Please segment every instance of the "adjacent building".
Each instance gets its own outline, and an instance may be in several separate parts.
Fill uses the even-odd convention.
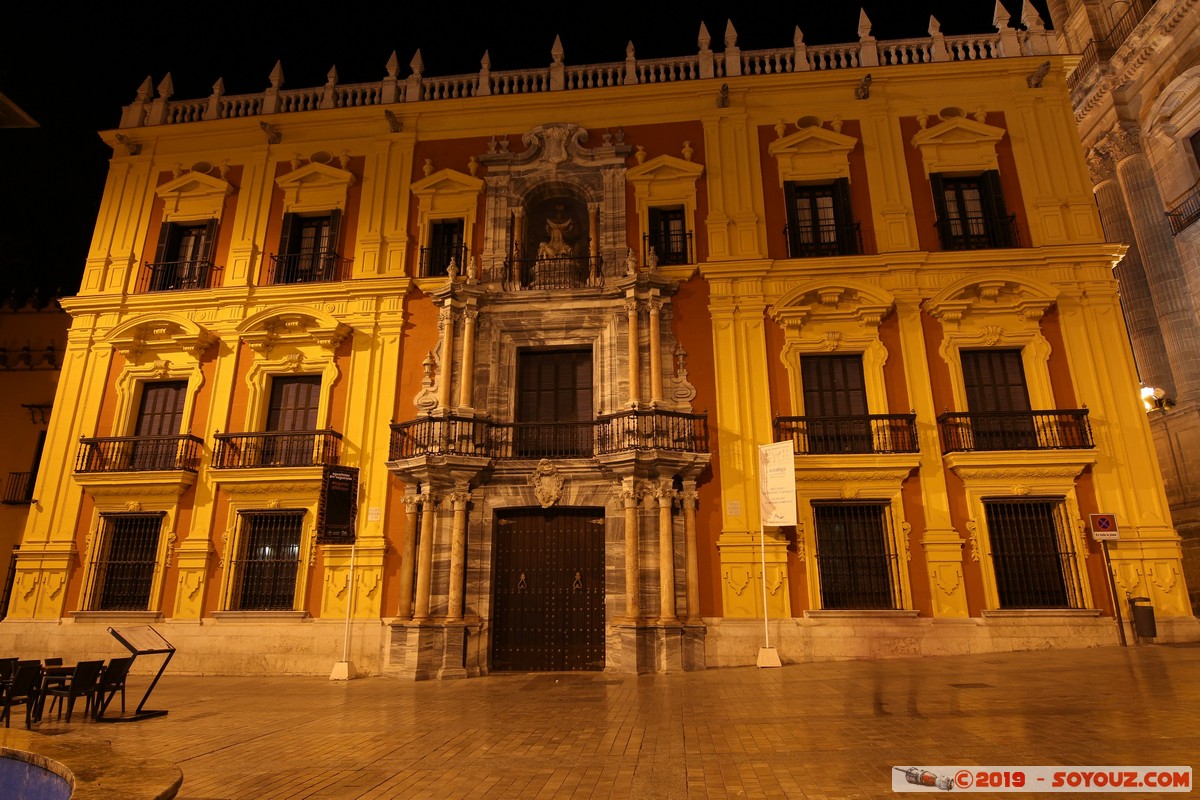
[[[1148,597],[1163,640],[1198,636],[1112,273],[1126,247],[1105,242],[1073,122],[1067,78],[1074,66],[1029,7],[1015,24],[999,6],[994,34],[947,36],[931,18],[928,38],[881,42],[863,14],[855,43],[808,46],[798,28],[789,47],[743,51],[730,24],[718,50],[702,25],[696,54],[663,58],[572,66],[556,41],[546,68],[504,71],[427,77],[419,52],[404,73],[394,54],[381,81],[290,90],[278,65],[264,93],[175,100],[170,78],[144,84],[105,139],[115,150],[79,297],[63,301],[73,318],[55,411],[16,567],[13,600],[0,634],[83,653],[112,649],[105,628],[150,623],[180,649],[172,669],[202,672],[323,674],[347,651],[360,671],[430,679],[508,670],[666,671],[754,663],[765,629],[784,661],[1107,644],[1117,639],[1104,554],[1088,533],[1091,513],[1115,513],[1121,539],[1110,546],[1118,593]],[[764,530],[759,499],[759,445],[792,441],[799,524]]]
[[[1200,404],[1200,225],[1200,131],[1200,4],[1187,0],[1082,1],[1060,0],[1049,4],[1061,50],[1082,54],[1068,81],[1077,125],[1084,145],[1106,236],[1111,241],[1128,243],[1129,251],[1117,266],[1124,311],[1146,399],[1174,522],[1183,539],[1184,562],[1194,608],[1200,598]]]

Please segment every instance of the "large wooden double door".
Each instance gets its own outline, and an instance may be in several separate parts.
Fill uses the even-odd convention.
[[[602,509],[574,508],[547,510],[535,508],[506,510],[498,515],[494,540],[493,605],[491,645],[493,670],[532,671],[603,670],[605,660],[604,514]]]

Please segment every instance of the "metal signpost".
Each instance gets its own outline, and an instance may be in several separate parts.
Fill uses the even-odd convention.
[[[759,446],[760,512],[760,534],[764,629],[764,646],[760,649],[757,661],[758,668],[782,666],[777,653],[769,644],[768,604],[765,550],[765,529],[767,525],[776,526],[797,525],[797,520],[794,446],[792,440]]]
[[[1089,518],[1093,540],[1101,542],[1106,570],[1108,575],[1110,592],[1114,608],[1120,644],[1124,647],[1127,643],[1123,627],[1123,622],[1120,605],[1118,600],[1114,574],[1112,568],[1109,554],[1108,541],[1119,540],[1119,533],[1115,515],[1111,514],[1091,514]]]

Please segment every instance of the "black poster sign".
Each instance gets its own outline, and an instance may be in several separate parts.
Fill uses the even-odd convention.
[[[317,543],[322,544],[353,544],[355,540],[355,522],[357,513],[358,476],[360,471],[355,467],[333,466],[325,465],[323,472],[322,488],[318,506],[317,533]]]

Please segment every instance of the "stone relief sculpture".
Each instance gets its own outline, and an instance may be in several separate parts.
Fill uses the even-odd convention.
[[[561,498],[564,485],[564,478],[549,459],[541,459],[529,481],[533,486],[535,497],[543,508],[548,508],[556,504]]]
[[[559,216],[559,219],[547,219],[545,223],[548,240],[539,244],[537,255],[538,260],[567,257],[574,256],[575,247],[566,241],[566,236],[572,233],[574,228],[574,221],[569,217],[563,218],[563,208],[560,204],[556,209]]]

